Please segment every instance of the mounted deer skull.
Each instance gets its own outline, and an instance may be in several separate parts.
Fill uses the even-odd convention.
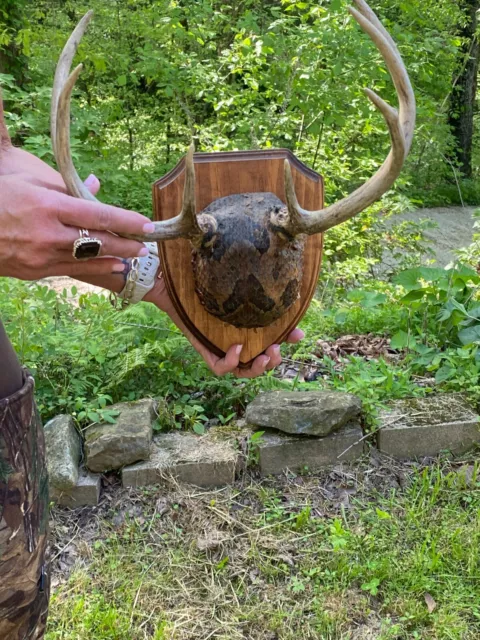
[[[399,111],[390,106],[371,90],[366,89],[366,94],[382,114],[389,128],[392,146],[389,155],[377,173],[349,196],[323,210],[307,211],[299,206],[294,189],[290,163],[285,161],[285,204],[271,193],[251,193],[234,195],[216,200],[197,215],[195,204],[195,179],[192,144],[186,157],[183,209],[176,217],[155,224],[155,232],[141,236],[126,236],[139,241],[161,241],[179,238],[190,239],[192,246],[192,262],[197,294],[207,311],[225,322],[241,328],[266,327],[282,316],[298,298],[302,279],[304,243],[307,235],[318,234],[351,218],[379,199],[392,185],[399,175],[411,145],[415,121],[415,99],[406,69],[394,41],[364,0],[354,0],[357,9],[350,8],[350,13],[377,46],[393,79],[399,99]],[[56,70],[52,99],[51,126],[52,143],[57,164],[69,191],[75,197],[96,200],[80,179],[72,162],[69,130],[71,93],[82,68],[81,64],[70,74],[71,64],[79,43],[92,16],[91,10],[82,19],[70,37],[62,53]]]

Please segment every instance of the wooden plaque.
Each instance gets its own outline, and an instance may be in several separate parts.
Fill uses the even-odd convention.
[[[304,315],[314,294],[321,262],[322,246],[322,235],[318,234],[307,238],[304,261],[304,271],[300,297],[281,318],[269,326],[255,329],[239,329],[222,321],[208,313],[201,304],[196,293],[191,265],[191,246],[188,240],[178,239],[159,243],[162,267],[167,289],[177,311],[185,324],[194,335],[215,354],[222,357],[232,344],[244,344],[240,364],[246,366],[272,344],[281,343]],[[287,149],[265,151],[198,153],[194,155],[196,183],[196,204],[198,213],[216,199],[234,194],[253,192],[271,192],[284,201],[284,161],[287,157],[291,164],[297,197],[301,206],[310,210],[323,208],[323,181],[321,176],[304,165]],[[185,162],[183,158],[172,170],[153,185],[154,220],[165,220],[178,214],[182,204]]]

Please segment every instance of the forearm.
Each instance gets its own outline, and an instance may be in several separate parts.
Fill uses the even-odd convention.
[[[95,276],[88,276],[76,278],[77,280],[103,288],[116,293],[120,293],[125,286],[127,271],[126,274],[121,273],[119,274],[110,274]]]

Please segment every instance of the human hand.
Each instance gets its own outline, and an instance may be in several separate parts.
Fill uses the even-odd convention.
[[[115,233],[139,234],[151,232],[152,224],[145,216],[116,207],[79,199],[66,195],[63,181],[58,173],[37,158],[21,150],[10,147],[2,153],[0,164],[0,224],[2,231],[0,238],[0,276],[9,276],[27,280],[34,280],[51,275],[65,275],[75,277],[121,273],[125,265],[118,259],[142,255],[146,250],[142,243],[118,237]],[[101,257],[85,261],[76,261],[72,255],[73,243],[79,236],[79,229],[87,229],[94,232],[90,235],[102,241]],[[98,182],[94,178],[91,182],[92,193],[98,188]],[[117,258],[106,258],[102,256],[114,256]]]
[[[214,374],[221,376],[231,373],[240,378],[252,378],[261,375],[266,371],[273,369],[281,363],[280,345],[272,345],[261,355],[256,358],[249,368],[239,368],[241,350],[237,352],[239,345],[233,345],[224,357],[220,358],[211,352],[191,334],[178,315],[168,295],[163,280],[159,280],[154,289],[146,296],[145,301],[151,302],[169,315],[173,321],[203,358],[207,365]],[[57,194],[75,202],[70,204],[92,205],[88,201],[74,199],[65,195],[66,189],[62,178],[59,173],[31,154],[11,147],[8,151],[8,163],[3,155],[0,164],[0,191],[4,185],[6,176],[15,183],[15,189],[18,197],[19,184],[23,190],[40,189],[43,196],[47,190],[50,196]],[[70,262],[53,264],[53,270],[42,275],[70,275],[78,279],[118,292],[124,287],[125,268],[129,266],[123,262],[103,258],[84,262],[75,262],[72,257]],[[294,329],[288,337],[286,342],[295,343],[302,339],[304,335],[300,329]],[[99,189],[101,185],[93,175],[85,182],[94,195]],[[0,240],[0,275],[13,275],[20,278],[19,273],[3,273],[2,248],[5,244],[3,236]],[[2,197],[0,208],[0,219],[7,200],[2,190]],[[138,247],[144,246],[140,243],[119,239],[111,237],[117,240]],[[29,272],[34,272],[33,279],[41,277],[38,268],[30,268]],[[127,211],[128,216],[138,216],[149,223],[147,219]],[[68,249],[71,256],[71,246],[78,235],[74,236]],[[39,194],[36,190],[32,197],[37,198]],[[93,204],[95,208],[108,206]],[[125,210],[107,207],[114,210],[122,212]],[[120,255],[126,257],[123,251]],[[100,237],[99,232],[94,235]]]
[[[281,364],[282,360],[280,352],[280,345],[271,345],[264,353],[255,358],[249,368],[240,368],[239,364],[242,345],[232,345],[223,358],[218,357],[200,342],[188,329],[180,318],[168,294],[163,279],[159,279],[154,288],[147,295],[144,300],[152,303],[167,313],[174,323],[184,334],[195,349],[202,357],[209,368],[215,375],[222,376],[231,373],[239,378],[252,378],[257,377]],[[297,327],[288,335],[287,343],[298,343],[304,336],[304,332]]]

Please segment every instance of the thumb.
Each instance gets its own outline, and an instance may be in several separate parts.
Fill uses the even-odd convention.
[[[92,194],[92,195],[96,195],[100,189],[100,182],[97,177],[93,174],[90,174],[86,179],[84,182],[85,185]]]

